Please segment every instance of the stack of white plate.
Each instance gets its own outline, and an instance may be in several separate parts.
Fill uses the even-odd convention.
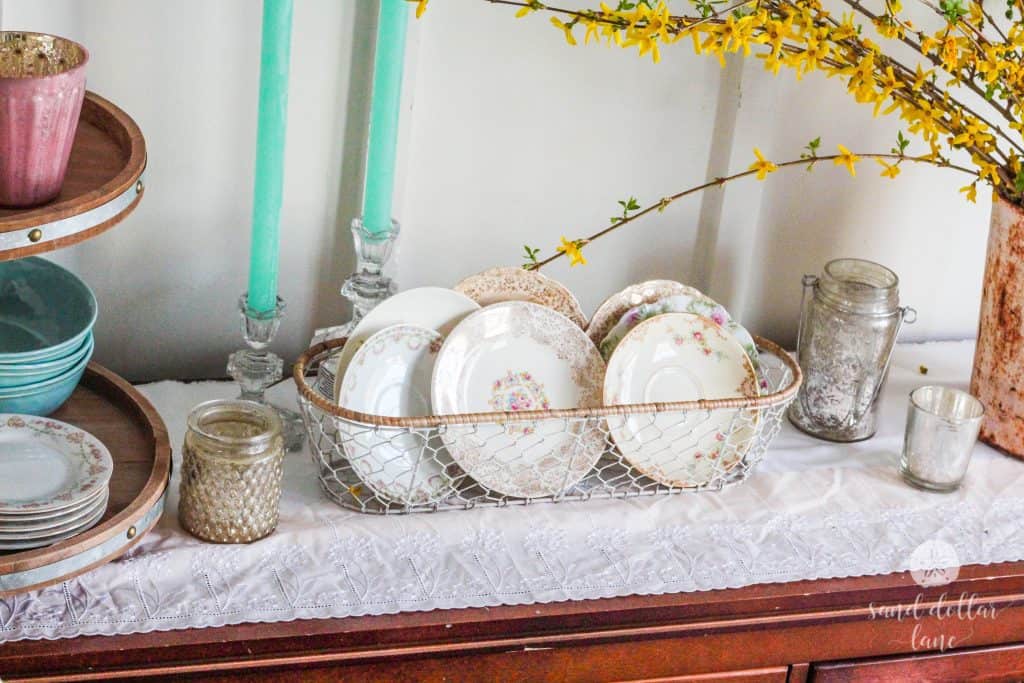
[[[99,522],[105,513],[109,497],[109,482],[113,467],[112,457],[102,443],[92,435],[74,426],[55,420],[26,415],[0,414],[0,551],[19,551],[51,545],[84,532]]]

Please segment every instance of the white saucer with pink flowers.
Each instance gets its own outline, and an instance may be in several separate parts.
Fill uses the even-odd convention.
[[[109,494],[109,482],[113,469],[113,461],[106,447],[94,436],[72,425],[49,418],[14,414],[0,414],[0,551],[15,551],[47,546],[75,536],[94,526],[105,515]]]
[[[523,301],[511,301],[490,305],[464,319],[451,333],[440,350],[433,372],[432,401],[436,414],[507,413],[510,420],[500,425],[492,418],[479,423],[449,424],[441,435],[454,461],[476,481],[497,494],[526,498],[556,496],[575,485],[590,471],[604,450],[600,431],[579,421],[556,419],[514,420],[514,413],[599,407],[605,365],[593,343],[573,320],[545,306]]]
[[[0,414],[0,515],[34,515],[75,507],[79,503],[100,495],[106,490],[113,468],[113,461],[106,447],[94,436],[72,425],[51,419],[26,415]]]
[[[604,402],[607,406],[681,402],[758,397],[757,377],[749,357],[739,341],[711,319],[691,313],[665,313],[642,322],[631,330],[617,346],[609,362],[604,384]],[[676,411],[646,412],[608,418],[609,429],[620,452],[641,473],[668,487],[693,488],[716,484],[740,462],[752,443],[759,417],[758,410],[725,408]]]

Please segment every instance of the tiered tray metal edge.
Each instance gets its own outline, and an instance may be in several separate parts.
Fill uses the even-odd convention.
[[[111,451],[115,466],[108,509],[100,523],[85,533],[49,547],[9,554],[0,554],[0,598],[60,583],[121,556],[137,543],[157,523],[163,510],[171,469],[171,448],[168,433],[162,420],[150,402],[125,380],[95,362],[89,365],[81,383],[73,396],[53,417],[79,426],[98,436]]]
[[[144,174],[147,158],[145,143],[141,130],[127,114],[111,102],[92,92],[86,92],[63,189],[57,199],[42,206],[25,209],[0,209],[0,261],[19,259],[76,244],[105,232],[134,210],[145,190]]]

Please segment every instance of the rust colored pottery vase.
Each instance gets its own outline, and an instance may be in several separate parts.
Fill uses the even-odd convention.
[[[980,433],[981,440],[1013,456],[1024,459],[1024,209],[997,197],[993,202],[985,269],[978,337],[970,390],[985,406],[985,414]]]

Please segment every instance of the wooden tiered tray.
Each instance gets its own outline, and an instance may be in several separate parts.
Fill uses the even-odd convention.
[[[73,396],[51,417],[78,426],[100,439],[108,447],[114,462],[108,507],[100,523],[85,533],[46,548],[0,555],[0,597],[58,583],[118,557],[140,540],[156,523],[162,513],[171,466],[171,450],[165,425],[151,404],[126,381],[96,363],[91,363]],[[96,93],[86,92],[66,176],[60,195],[49,204],[27,209],[0,209],[0,261],[17,259],[82,242],[109,229],[134,210],[144,193],[145,143],[140,129],[126,113]]]
[[[0,597],[59,583],[120,556],[141,539],[157,522],[163,509],[171,467],[171,449],[165,424],[148,400],[126,381],[94,362],[89,365],[82,381],[69,401],[51,417],[85,429],[101,440],[111,452],[114,464],[107,510],[100,523],[85,533],[49,547],[10,554],[0,554]]]
[[[139,128],[127,114],[107,100],[91,92],[87,92],[85,98],[64,184],[60,195],[52,202],[31,209],[0,209],[0,261],[17,259],[75,244],[95,236],[114,226],[135,208],[145,190],[143,175],[147,159],[144,139]]]

